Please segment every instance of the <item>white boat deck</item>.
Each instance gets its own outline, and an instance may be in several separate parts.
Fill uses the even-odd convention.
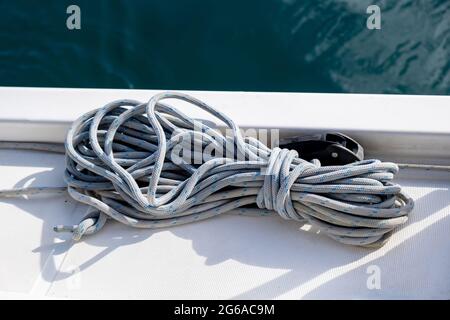
[[[5,297],[10,294],[29,294],[37,297],[70,298],[284,298],[292,299],[305,298],[450,298],[450,292],[450,195],[450,180],[405,178],[399,181],[416,200],[416,206],[407,225],[396,233],[384,247],[375,251],[341,245],[315,232],[302,230],[298,224],[275,217],[247,217],[228,215],[193,224],[157,231],[132,229],[112,221],[99,233],[73,245],[70,241],[63,241],[69,236],[53,233],[52,225],[77,223],[86,209],[72,201],[69,196],[36,197],[1,201],[2,229],[0,233],[0,289]],[[62,185],[63,156],[27,151],[14,151],[0,150],[0,189],[23,186]],[[378,266],[380,273],[380,289],[367,289],[368,266]]]
[[[294,222],[275,217],[249,217],[226,215],[193,224],[162,230],[148,230],[134,229],[111,221],[101,232],[73,244],[68,234],[55,234],[52,229],[55,224],[76,224],[86,211],[86,207],[75,203],[68,195],[48,196],[0,200],[0,213],[2,224],[0,235],[0,298],[96,298],[253,299],[348,298],[352,299],[373,298],[427,298],[450,299],[450,173],[405,170],[397,180],[416,201],[416,206],[407,224],[396,233],[383,248],[372,250],[342,245],[313,230],[307,230]],[[62,155],[28,151],[0,150],[0,189],[27,186],[63,186],[64,159]],[[379,289],[376,281],[379,274]]]

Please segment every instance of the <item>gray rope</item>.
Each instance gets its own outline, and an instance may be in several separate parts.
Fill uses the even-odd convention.
[[[413,209],[413,200],[401,191],[401,187],[391,182],[399,168],[396,164],[377,160],[366,160],[343,166],[321,166],[317,160],[309,162],[299,158],[296,151],[277,148],[270,149],[256,139],[242,137],[238,127],[230,118],[201,101],[185,94],[168,92],[156,95],[147,103],[130,100],[114,101],[101,108],[87,113],[75,121],[68,133],[65,146],[66,154],[66,166],[65,179],[70,197],[93,208],[77,226],[56,226],[55,231],[73,231],[75,240],[100,230],[109,218],[136,228],[161,228],[203,220],[227,212],[265,215],[275,212],[285,219],[308,223],[319,228],[321,232],[342,243],[363,246],[381,246],[389,237],[395,228],[406,222],[408,213]],[[229,137],[185,115],[175,108],[162,102],[166,99],[179,99],[203,109],[225,123],[232,133]],[[205,152],[211,146],[218,150],[233,150],[232,155]],[[175,152],[180,146],[184,148],[181,155]]]

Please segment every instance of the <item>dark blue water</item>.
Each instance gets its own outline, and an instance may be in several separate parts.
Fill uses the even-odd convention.
[[[385,1],[357,0],[220,0],[160,0],[156,1],[108,0],[60,0],[48,1],[0,0],[0,85],[12,86],[89,87],[269,91],[388,93],[425,94],[450,94],[450,0],[389,0]],[[379,4],[382,11],[382,30],[366,29],[366,9],[369,4]],[[71,31],[66,28],[66,8],[71,4],[77,4],[81,9],[81,30]]]

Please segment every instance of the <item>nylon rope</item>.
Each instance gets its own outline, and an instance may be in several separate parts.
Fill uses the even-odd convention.
[[[396,228],[405,223],[414,205],[413,199],[403,192],[400,186],[392,181],[399,169],[396,164],[372,159],[341,166],[321,166],[318,160],[309,162],[301,159],[296,151],[277,148],[271,149],[255,138],[243,137],[237,124],[226,115],[194,97],[181,93],[165,92],[153,96],[146,104],[133,100],[118,100],[83,115],[73,123],[67,135],[64,150],[58,145],[33,143],[0,142],[0,147],[30,149],[57,152],[65,151],[66,157],[65,181],[68,187],[26,188],[0,191],[0,197],[30,195],[46,192],[59,193],[67,191],[73,199],[91,207],[90,213],[76,226],[55,226],[57,232],[72,232],[74,241],[99,231],[109,218],[136,228],[163,228],[202,220],[229,212],[247,215],[269,215],[275,212],[284,219],[310,224],[332,239],[345,244],[370,247],[384,244]],[[198,107],[224,122],[233,134],[228,135],[184,114],[176,108],[162,101],[168,99],[178,99]],[[216,152],[211,154],[204,151],[212,146]],[[233,150],[230,156],[217,151]]]

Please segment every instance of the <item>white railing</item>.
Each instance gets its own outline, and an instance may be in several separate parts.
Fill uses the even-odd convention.
[[[195,96],[221,110],[232,118],[243,128],[280,128],[280,136],[318,131],[340,131],[348,134],[362,143],[368,155],[399,161],[408,161],[413,163],[450,164],[450,96],[426,96],[343,94],[241,92],[183,91]],[[85,112],[102,106],[115,99],[127,98],[145,101],[160,90],[92,89],[34,88],[0,87],[0,140],[47,142],[63,142],[67,131],[72,121]],[[179,106],[187,114],[204,119],[215,120],[190,105]]]

